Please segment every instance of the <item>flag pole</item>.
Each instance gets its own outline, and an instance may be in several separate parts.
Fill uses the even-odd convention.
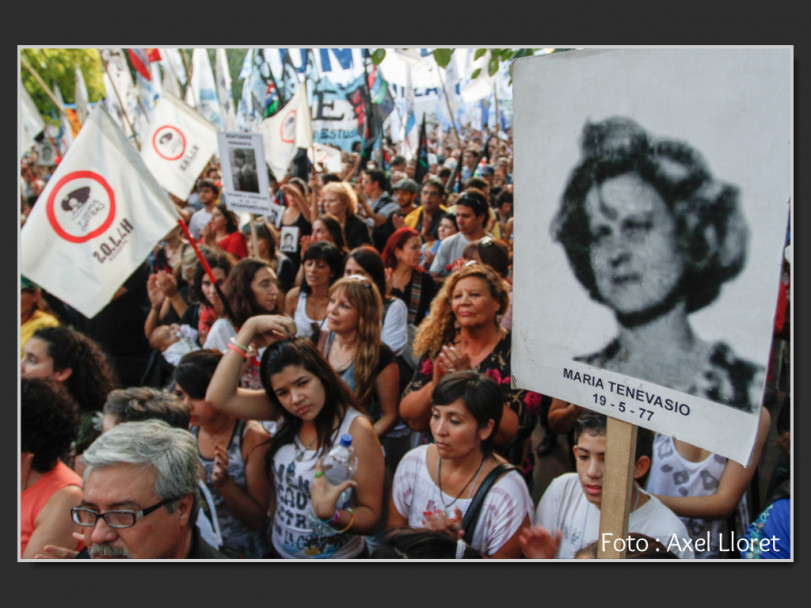
[[[133,135],[133,138],[139,151],[141,150],[140,144],[134,129],[129,119],[128,113],[119,93],[113,78],[112,77],[109,72],[109,62],[105,60],[101,52],[99,55],[103,65],[104,69],[108,76],[113,89],[122,111],[123,116]]]
[[[442,87],[449,113],[450,120],[458,141],[461,146],[462,140],[456,127],[454,118],[452,110],[442,74],[442,69],[437,62],[438,69],[438,73]]]
[[[21,54],[20,59],[21,63],[30,73],[43,90],[58,109],[65,117],[69,118],[65,109],[56,98],[54,94],[45,83],[40,76],[31,66]]]
[[[192,237],[184,220],[180,217],[177,221],[187,240],[194,250],[195,254],[216,290],[225,310],[227,316],[233,321],[234,317],[233,313],[210,266]]]
[[[193,86],[192,85],[192,71],[187,58],[184,48],[179,48],[180,53],[187,73],[187,88],[190,88],[192,91],[192,97],[196,106],[199,106],[199,101]]]

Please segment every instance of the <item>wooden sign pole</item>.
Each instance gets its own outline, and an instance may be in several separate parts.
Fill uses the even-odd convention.
[[[638,426],[608,416],[607,421],[605,464],[602,489],[600,529],[598,540],[598,559],[625,559],[627,535],[632,491],[634,481],[633,474]]]
[[[250,215],[250,226],[251,240],[254,254],[253,257],[259,260],[259,254],[257,237],[256,222],[256,214],[252,213]]]

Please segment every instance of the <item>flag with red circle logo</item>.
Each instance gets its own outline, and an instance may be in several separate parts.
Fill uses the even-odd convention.
[[[168,196],[149,171],[136,150],[104,108],[100,104],[93,110],[69,150],[39,197],[21,231],[20,270],[22,274],[89,318],[93,317],[109,302],[116,291],[145,259],[154,247],[177,223],[179,216]]]

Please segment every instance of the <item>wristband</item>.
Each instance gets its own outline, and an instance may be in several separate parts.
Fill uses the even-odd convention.
[[[229,340],[230,343],[233,344],[246,353],[249,351],[249,347],[243,345],[237,341],[236,341],[235,337],[231,337]]]
[[[326,525],[330,525],[336,522],[339,518],[339,516],[338,509],[336,509],[332,517],[328,520],[321,520],[315,513],[313,508],[313,514],[319,522]]]
[[[350,519],[346,527],[341,530],[335,531],[340,534],[348,531],[353,524],[354,522],[354,513],[353,509],[349,508],[345,509],[350,513]],[[337,512],[336,510],[336,514],[337,516]]]
[[[248,353],[243,351],[232,343],[227,344],[227,348],[238,354],[240,356],[244,358],[244,359],[248,359],[249,357]]]

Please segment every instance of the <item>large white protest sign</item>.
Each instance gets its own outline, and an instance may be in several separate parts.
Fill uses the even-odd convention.
[[[307,101],[306,83],[300,83],[294,95],[285,106],[274,115],[262,121],[259,127],[263,139],[267,163],[274,175],[279,180],[283,179],[298,148],[307,148],[312,144],[313,138],[312,124],[309,107]]]
[[[514,65],[515,145],[515,263],[514,270],[512,368],[516,386],[546,394],[677,438],[745,464],[749,461],[755,438],[770,351],[792,184],[791,50],[786,48],[686,48],[682,49],[613,49],[578,51],[516,60]]]
[[[138,153],[103,107],[94,108],[70,149],[47,184],[21,231],[20,273],[91,319],[109,302],[117,289],[145,259],[156,243],[177,225],[178,216],[166,193],[147,169]]]
[[[261,215],[270,212],[271,206],[268,175],[265,160],[262,136],[256,133],[226,132],[218,131],[220,163],[227,203],[229,210],[245,212]]]
[[[217,132],[216,127],[178,98],[164,91],[155,107],[151,128],[141,146],[141,155],[146,165],[161,185],[174,195],[182,199],[186,199],[203,169],[217,149]]]

